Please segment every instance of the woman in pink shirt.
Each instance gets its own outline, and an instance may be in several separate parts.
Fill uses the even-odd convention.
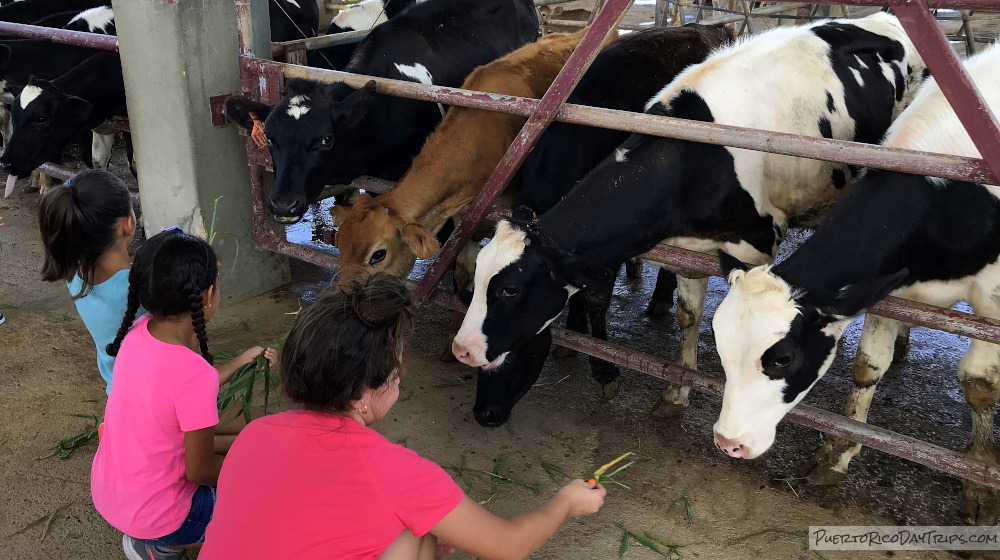
[[[439,539],[480,558],[522,558],[541,546],[567,517],[593,514],[602,506],[605,488],[579,479],[562,488],[554,498],[536,509],[509,521],[495,516],[468,497],[439,466],[403,446],[395,445],[369,427],[387,413],[398,397],[403,347],[411,332],[413,308],[408,290],[399,278],[380,273],[356,280],[346,293],[326,294],[298,315],[280,355],[281,375],[286,395],[303,408],[253,420],[235,440],[220,474],[217,506],[198,560],[293,558],[297,560],[434,559]]]
[[[151,238],[138,249],[130,272],[126,315],[115,339],[107,348],[108,355],[115,356],[114,379],[106,408],[103,434],[93,464],[91,479],[92,495],[96,509],[112,525],[124,533],[123,546],[129,560],[185,559],[185,552],[172,547],[200,543],[214,507],[214,488],[226,449],[244,423],[236,419],[220,425],[216,402],[220,384],[227,382],[240,366],[253,360],[264,350],[254,347],[216,370],[208,351],[205,323],[211,319],[219,304],[218,264],[213,250],[206,241],[173,228]],[[140,304],[149,314],[135,320]]]

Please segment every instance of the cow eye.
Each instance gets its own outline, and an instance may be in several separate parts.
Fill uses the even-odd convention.
[[[334,138],[332,135],[328,135],[324,137],[323,137],[320,143],[321,147],[326,148],[328,148],[332,146],[334,142]]]
[[[776,368],[784,368],[790,365],[793,361],[793,357],[789,354],[776,356],[772,361],[772,366]]]
[[[266,142],[267,147],[273,149],[277,148],[277,146],[271,139],[267,139]]]
[[[385,249],[379,249],[373,253],[369,260],[369,265],[373,266],[382,261],[386,258],[387,253]]]
[[[50,119],[48,117],[44,116],[40,116],[35,119],[35,124],[43,126],[49,124]]]
[[[508,285],[501,288],[500,292],[500,296],[506,298],[511,298],[515,297],[519,295],[521,291],[520,287],[512,285]]]

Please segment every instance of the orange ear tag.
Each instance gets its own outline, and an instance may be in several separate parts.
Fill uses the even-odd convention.
[[[257,145],[258,147],[262,148],[266,146],[268,142],[267,138],[264,132],[264,123],[257,118],[252,112],[250,116],[253,122],[251,133],[251,137]]]

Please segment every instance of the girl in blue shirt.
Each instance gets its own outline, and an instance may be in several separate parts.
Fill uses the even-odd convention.
[[[62,186],[54,187],[42,197],[39,212],[39,222],[45,255],[42,278],[47,281],[66,281],[80,316],[96,344],[98,368],[107,385],[106,391],[110,393],[114,357],[107,355],[106,347],[115,337],[127,307],[128,279],[130,264],[128,249],[135,235],[136,221],[128,189],[122,181],[106,171],[88,170],[78,174]]]

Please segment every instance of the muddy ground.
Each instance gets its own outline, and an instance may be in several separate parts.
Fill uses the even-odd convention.
[[[435,359],[447,341],[448,312],[432,305],[421,310],[415,336],[405,355],[408,372],[399,402],[377,428],[387,436],[448,467],[491,470],[500,457],[502,474],[519,482],[490,486],[472,471],[451,470],[466,490],[497,514],[511,516],[538,504],[555,492],[563,479],[545,473],[540,460],[578,477],[625,451],[635,452],[638,461],[618,478],[632,488],[611,487],[605,508],[592,518],[570,520],[533,558],[562,560],[618,557],[624,528],[677,544],[680,557],[707,559],[910,559],[995,558],[999,555],[934,552],[809,552],[802,532],[812,525],[960,525],[956,512],[960,480],[869,449],[852,462],[850,475],[835,488],[810,487],[800,480],[821,440],[819,432],[783,422],[774,449],[755,461],[734,461],[713,449],[711,431],[720,400],[693,393],[690,408],[680,420],[666,421],[649,416],[663,383],[640,373],[625,370],[619,395],[607,402],[595,396],[584,356],[548,362],[536,387],[518,404],[507,426],[485,430],[471,418],[475,387],[468,367]],[[103,415],[104,387],[96,369],[93,344],[75,311],[64,286],[40,282],[41,251],[36,224],[38,193],[24,193],[22,181],[14,198],[0,201],[0,308],[8,321],[0,327],[0,559],[68,558],[86,560],[121,558],[120,535],[97,515],[89,495],[89,469],[97,445],[91,441],[66,460],[50,457],[56,440],[79,434],[88,422],[74,414]],[[913,330],[913,349],[901,364],[893,366],[876,393],[870,417],[871,423],[955,449],[965,448],[971,421],[954,372],[969,340],[920,328]],[[251,345],[276,341],[301,303],[307,306],[330,281],[328,271],[293,262],[293,284],[236,306],[224,304],[208,328],[212,350],[237,351]],[[642,313],[656,273],[648,266],[642,281],[621,280],[614,296],[610,340],[670,359],[677,351],[677,327],[674,318],[650,319]],[[850,386],[850,364],[860,332],[860,321],[849,330],[835,364],[805,402],[838,412]],[[707,320],[702,326],[700,369],[721,376]],[[717,278],[711,284],[706,317],[710,317],[726,288]],[[661,558],[633,543],[626,552],[629,558]],[[651,6],[637,6],[627,22],[649,20]],[[128,179],[120,152],[113,162],[113,170]],[[309,225],[291,235],[308,238]],[[38,521],[54,513],[50,525]]]

